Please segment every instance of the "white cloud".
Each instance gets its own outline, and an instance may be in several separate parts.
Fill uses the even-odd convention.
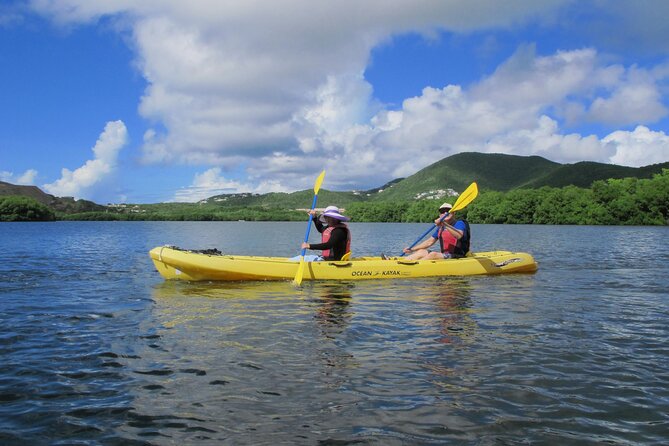
[[[215,195],[241,193],[255,193],[284,192],[287,191],[276,182],[268,181],[264,181],[255,186],[233,180],[227,179],[221,175],[221,169],[217,167],[195,175],[191,185],[176,192],[174,199],[177,202],[195,202]]]
[[[595,135],[564,132],[561,122],[569,125],[576,116],[582,121],[606,124],[612,121],[627,125],[642,122],[654,122],[668,114],[661,102],[661,85],[667,73],[658,69],[644,69],[604,63],[594,49],[561,51],[549,56],[537,56],[532,46],[522,48],[490,76],[466,89],[455,84],[440,88],[426,87],[420,96],[406,99],[398,111],[381,110],[365,123],[352,118],[351,110],[361,110],[360,101],[369,103],[369,95],[365,89],[347,89],[356,93],[348,96],[333,88],[324,89],[330,93],[319,97],[319,101],[303,115],[300,130],[305,137],[300,141],[304,154],[291,156],[273,154],[251,161],[249,170],[259,177],[269,173],[287,183],[301,165],[314,173],[324,166],[328,169],[328,184],[336,183],[341,188],[353,187],[362,178],[368,179],[368,185],[381,184],[389,178],[406,176],[444,157],[464,151],[473,151],[522,155],[539,155],[555,161],[569,163],[585,160],[642,165],[669,160],[667,154],[656,147],[661,138],[634,138],[635,144],[613,144],[610,136],[603,139]],[[617,107],[621,109],[607,116],[603,110]],[[310,187],[305,177],[301,187]],[[617,103],[624,98],[625,104]]]
[[[589,118],[594,121],[614,125],[627,125],[642,122],[652,123],[667,115],[667,109],[662,102],[662,93],[658,84],[658,79],[653,72],[632,67],[626,74],[625,78],[614,84],[609,97],[597,97],[591,104]]]
[[[335,78],[337,94],[372,89],[361,78],[369,59],[371,49],[395,35],[412,31],[434,36],[437,30],[469,31],[487,27],[506,27],[527,19],[549,15],[566,0],[545,1],[540,4],[532,0],[511,0],[502,5],[495,0],[443,2],[438,1],[382,0],[327,2],[300,0],[245,2],[222,2],[215,0],[146,0],[141,2],[94,0],[32,0],[33,7],[61,22],[77,23],[94,21],[105,15],[124,21],[131,30],[137,55],[137,64],[150,85],[141,100],[140,111],[144,117],[161,123],[146,136],[145,155],[146,162],[180,162],[231,165],[246,157],[256,159],[280,152],[287,156],[300,156],[310,149],[310,135],[332,130],[320,128],[313,112],[328,103],[322,100]],[[349,108],[347,117],[374,108],[359,99],[355,110]],[[345,97],[331,96],[331,105],[346,104]],[[296,127],[295,121],[309,122],[312,128]],[[340,120],[339,129],[346,125]],[[330,118],[327,125],[335,124]]]
[[[637,126],[632,132],[624,131],[617,131],[612,133],[603,139],[603,143],[610,146],[615,149],[615,153],[610,159],[612,163],[623,165],[638,167],[652,164],[663,163],[669,161],[669,136],[662,131],[656,132],[644,126]]]
[[[493,153],[503,153],[521,155],[538,155],[553,159],[559,158],[563,162],[575,162],[587,159],[600,159],[607,148],[601,144],[598,138],[593,135],[586,137],[576,134],[563,135],[559,132],[557,122],[546,116],[542,116],[539,120],[536,127],[514,131],[493,137],[486,145],[485,151]]]
[[[6,182],[19,185],[34,185],[34,183],[38,173],[35,169],[28,169],[22,174],[16,175],[12,172],[6,171],[0,171],[0,181]]]
[[[61,178],[52,183],[43,185],[43,189],[56,196],[70,196],[79,198],[89,189],[102,181],[115,170],[119,152],[126,145],[128,137],[126,127],[122,121],[109,121],[92,149],[94,155],[93,159],[88,161],[82,166],[72,171],[63,167]]]
[[[123,21],[131,31],[138,66],[149,84],[140,102],[140,114],[157,125],[144,134],[143,161],[200,164],[232,168],[244,165],[255,181],[271,178],[270,188],[309,188],[315,172],[328,169],[328,188],[344,188],[360,184],[379,185],[391,177],[407,175],[446,156],[463,151],[502,152],[527,155],[538,154],[563,163],[581,160],[612,161],[631,157],[635,150],[644,152],[643,143],[651,150],[658,141],[634,137],[634,145],[567,130],[588,123],[623,126],[652,125],[668,115],[663,89],[669,76],[666,65],[648,69],[609,62],[593,48],[565,49],[546,56],[537,55],[534,45],[523,46],[493,73],[475,85],[435,85],[426,87],[420,96],[405,99],[400,110],[384,110],[374,101],[373,88],[363,77],[372,49],[398,35],[414,31],[432,39],[444,30],[453,33],[515,27],[525,22],[556,22],[568,8],[586,7],[620,17],[653,18],[652,31],[646,37],[666,46],[663,15],[648,15],[660,2],[623,5],[607,0],[574,4],[571,0],[477,0],[447,1],[381,0],[326,2],[299,0],[244,2],[161,0],[32,0],[33,7],[63,22],[90,22],[107,15]],[[195,178],[192,186],[179,192],[176,198],[191,201],[214,190],[258,190],[259,185],[226,180],[219,171],[210,170]],[[64,170],[63,178],[52,186],[74,191],[88,183],[86,172],[103,171],[103,166],[86,165],[74,172]],[[640,19],[628,25],[641,38]],[[623,25],[617,34],[626,36]]]
[[[639,85],[638,90],[655,93],[642,95],[648,107],[635,107],[631,97],[629,106],[615,116],[618,121],[626,124],[656,120],[667,114],[659,101],[661,76],[654,71],[604,64],[594,49],[560,51],[550,56],[537,56],[532,46],[522,48],[490,76],[467,89],[457,85],[450,85],[443,88],[425,88],[420,96],[406,99],[398,111],[381,111],[364,125],[353,123],[346,128],[340,126],[333,132],[326,131],[328,126],[309,121],[319,131],[310,141],[310,159],[321,157],[321,163],[334,171],[328,181],[339,180],[342,184],[361,178],[377,178],[377,184],[390,177],[405,176],[442,158],[463,151],[473,151],[543,156],[561,162],[575,162],[583,160],[614,162],[617,149],[596,136],[563,132],[559,120],[568,120],[570,114],[580,113],[583,120],[602,122],[610,118],[589,111],[591,104],[603,104],[611,99],[627,95]],[[262,159],[262,164],[268,164],[272,157]],[[579,98],[580,107],[575,107],[575,98]]]

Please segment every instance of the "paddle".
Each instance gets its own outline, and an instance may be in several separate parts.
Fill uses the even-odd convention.
[[[450,211],[443,216],[439,221],[440,224],[450,213],[460,210],[464,208],[469,204],[476,198],[478,194],[478,190],[477,183],[473,182],[470,186],[466,188],[464,192],[460,195]],[[433,224],[430,228],[417,239],[409,248],[410,249],[420,242],[427,234],[434,230],[437,224]],[[405,255],[404,251],[400,256],[404,256]]]
[[[306,252],[306,248],[302,248],[301,254],[300,263],[294,279],[293,283],[298,286],[301,284],[303,276],[304,271],[305,263],[304,257]],[[314,196],[311,208],[311,211],[315,209],[317,201],[318,193],[324,178],[325,174],[325,170],[323,170],[317,178],[314,185]],[[310,212],[309,217],[304,243],[308,242],[313,216]]]

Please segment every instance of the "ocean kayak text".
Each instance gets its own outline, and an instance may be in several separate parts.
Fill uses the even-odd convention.
[[[388,276],[399,276],[401,275],[400,271],[394,270],[390,270],[386,271],[380,271],[382,272],[374,271],[376,272],[368,271],[354,271],[350,274],[353,276],[373,276],[377,275]]]

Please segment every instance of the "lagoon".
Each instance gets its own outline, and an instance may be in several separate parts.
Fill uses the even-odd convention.
[[[167,244],[194,249],[217,248],[225,253],[292,256],[298,253],[306,223],[220,222],[59,222],[55,223],[0,223],[0,444],[135,444],[139,445],[218,444],[663,444],[669,440],[669,294],[669,227],[636,227],[472,225],[474,250],[507,249],[531,252],[539,263],[539,272],[531,275],[304,284],[299,290],[289,282],[222,283],[165,283],[154,269],[147,253],[151,247]],[[354,255],[397,254],[428,228],[426,224],[351,223]]]

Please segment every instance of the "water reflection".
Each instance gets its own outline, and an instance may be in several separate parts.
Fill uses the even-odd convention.
[[[181,283],[161,280],[146,253],[150,247],[168,243],[186,247],[212,247],[211,241],[228,252],[267,253],[267,246],[290,246],[275,235],[294,240],[303,235],[303,224],[282,223],[156,222],[131,223],[59,222],[52,224],[3,224],[0,233],[5,283],[0,283],[1,354],[0,435],[3,444],[550,444],[666,444],[669,407],[667,278],[669,274],[668,228],[558,227],[477,225],[476,250],[503,248],[534,252],[542,267],[537,274],[459,279],[365,281],[342,284],[309,283],[297,290],[288,282],[268,283]],[[381,252],[375,233],[389,234],[388,240],[412,240],[424,225],[356,223],[353,230],[361,244],[359,254]],[[634,250],[619,246],[619,240],[635,240]]]
[[[153,287],[153,296],[155,300],[189,297],[195,297],[217,299],[227,299],[234,298],[255,299],[273,297],[294,297],[297,293],[296,289],[290,286],[290,283],[282,281],[252,282],[195,282],[165,281],[158,284]]]
[[[339,335],[344,332],[352,316],[351,309],[351,294],[355,286],[353,283],[336,283],[334,284],[324,284],[316,289],[321,295],[315,300],[318,305],[315,315],[315,318],[319,325],[323,336],[329,339],[334,339]]]
[[[451,279],[453,280],[442,280],[433,291],[433,295],[435,300],[435,308],[440,317],[440,332],[441,336],[439,342],[446,344],[461,343],[473,338],[474,333],[477,327],[476,323],[471,316],[472,307],[471,292],[471,285],[465,280]]]

